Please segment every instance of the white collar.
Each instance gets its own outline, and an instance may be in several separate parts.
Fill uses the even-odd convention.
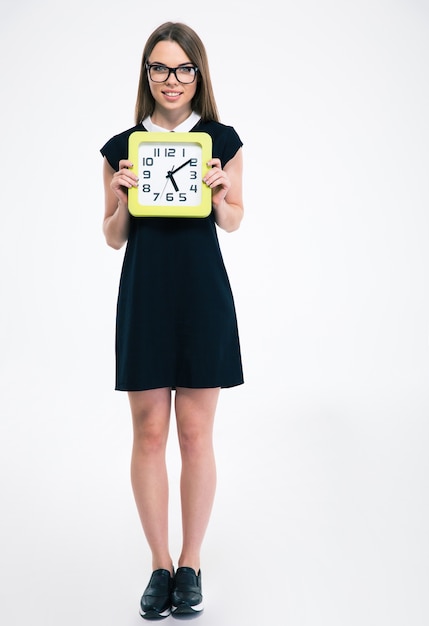
[[[189,132],[197,123],[202,117],[193,111],[187,119],[176,127],[171,131],[157,125],[152,122],[150,116],[149,116],[142,121],[143,126],[150,132]]]

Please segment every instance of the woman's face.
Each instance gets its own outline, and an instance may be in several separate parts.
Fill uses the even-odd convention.
[[[197,86],[197,77],[192,83],[186,84],[179,81],[174,73],[170,72],[169,76],[162,82],[155,82],[149,77],[149,84],[152,95],[155,100],[155,109],[161,108],[166,111],[183,112],[191,112],[191,102],[196,92]],[[153,65],[164,66],[168,68],[177,68],[180,66],[192,66],[192,62],[184,51],[176,42],[170,41],[161,41],[156,44],[151,53],[148,60],[148,65]],[[159,72],[162,79],[162,68],[157,67],[155,71]]]

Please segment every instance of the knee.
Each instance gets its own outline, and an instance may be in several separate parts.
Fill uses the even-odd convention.
[[[148,431],[141,433],[134,437],[134,447],[140,452],[146,455],[150,454],[153,455],[160,453],[163,453],[166,447],[166,439],[163,433],[155,431]]]
[[[170,420],[171,398],[171,390],[167,388],[158,389],[138,392],[130,392],[129,396],[133,425],[133,448],[135,453],[156,453],[165,450],[168,435]]]
[[[166,451],[165,450],[168,434],[168,429],[165,424],[159,423],[155,420],[137,420],[134,425],[134,439],[133,443],[135,451],[145,454],[155,454]]]
[[[206,434],[197,428],[189,428],[179,431],[179,436],[178,436],[181,453],[188,458],[197,458],[201,455],[206,454],[207,448],[211,446],[211,439],[204,435]]]

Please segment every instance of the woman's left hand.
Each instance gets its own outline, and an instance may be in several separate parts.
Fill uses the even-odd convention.
[[[227,174],[221,167],[221,161],[217,158],[212,158],[207,164],[210,168],[202,180],[212,189],[212,203],[215,209],[224,200],[231,186],[231,182]]]
[[[232,158],[225,164],[222,170],[220,158],[212,158],[207,164],[210,168],[203,178],[204,181],[212,191],[212,204],[215,222],[219,227],[228,232],[232,232],[239,227],[243,214],[242,183],[242,152],[241,147]]]

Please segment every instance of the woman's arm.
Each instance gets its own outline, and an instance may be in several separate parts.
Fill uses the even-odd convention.
[[[216,224],[225,231],[231,232],[239,228],[243,215],[242,180],[243,164],[242,149],[240,148],[231,160],[226,163],[224,169],[221,169],[221,163],[219,159],[215,158],[207,163],[211,168],[204,178],[205,183],[212,189],[212,204],[215,215]]]
[[[128,201],[127,190],[132,187],[137,185],[138,180],[134,173],[130,172],[128,168],[133,166],[129,160],[121,160],[119,163],[119,171],[115,172],[105,157],[104,157],[103,172],[103,176],[105,196],[105,210],[103,224],[103,231],[107,244],[115,249],[120,249],[128,239],[129,221]]]

